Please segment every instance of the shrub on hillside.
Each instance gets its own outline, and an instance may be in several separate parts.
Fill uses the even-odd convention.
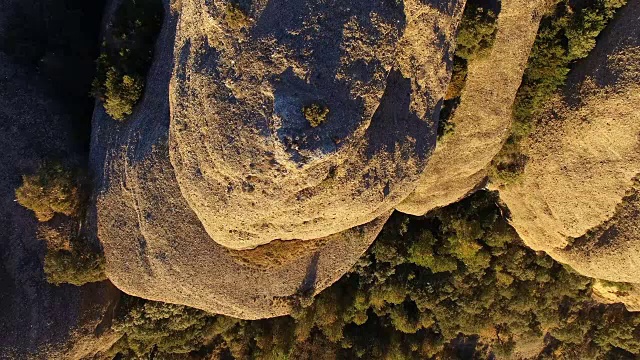
[[[38,220],[44,222],[52,219],[55,213],[60,213],[69,216],[73,216],[77,214],[80,206],[80,202],[79,184],[76,175],[72,172],[63,168],[60,164],[45,164],[39,168],[35,174],[31,175],[24,175],[22,184],[16,191],[16,198],[19,204],[34,212]]]
[[[79,248],[75,247],[70,251],[59,249],[47,251],[44,262],[44,271],[48,282],[57,285],[65,283],[80,286],[87,283],[103,281],[107,279],[104,269],[104,257],[100,254],[92,250]]]
[[[121,120],[133,113],[133,107],[142,95],[143,87],[143,83],[142,79],[133,77],[128,75],[120,75],[116,69],[113,67],[107,71],[105,86],[105,98],[104,107],[106,112],[116,120]]]
[[[456,56],[463,59],[469,60],[480,57],[485,56],[493,45],[497,31],[497,16],[492,10],[484,8],[473,2],[469,2],[465,8],[456,39]]]
[[[329,113],[329,109],[325,106],[318,103],[313,103],[309,105],[304,107],[303,107],[302,111],[305,118],[309,123],[312,127],[316,127],[320,125],[326,121],[328,117]]]
[[[143,94],[145,79],[151,63],[155,39],[160,29],[163,9],[161,1],[155,0],[124,0],[113,15],[113,19],[107,29],[100,56],[97,62],[97,74],[93,84],[93,94],[104,103],[105,111],[116,120],[122,120],[132,113],[135,106]]]
[[[104,269],[105,260],[101,251],[97,246],[92,246],[86,238],[78,234],[78,227],[75,220],[67,220],[54,224],[41,224],[38,229],[38,237],[46,243],[47,250],[44,261],[44,271],[48,282],[57,285],[67,283],[79,286],[88,283],[106,280]]]
[[[226,4],[225,13],[225,19],[229,27],[236,30],[240,29],[245,28],[249,25],[249,19],[246,13],[240,6],[240,5],[234,2],[230,2]]]

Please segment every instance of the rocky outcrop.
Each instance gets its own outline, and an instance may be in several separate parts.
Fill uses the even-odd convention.
[[[577,66],[569,78],[564,96],[555,100],[539,120],[541,124],[524,145],[528,159],[521,181],[500,189],[501,197],[511,211],[512,223],[524,241],[535,250],[542,250],[585,275],[610,281],[640,283],[640,231],[637,220],[639,210],[637,177],[640,173],[640,110],[637,105],[640,97],[640,1],[630,0],[599,38],[597,46],[589,57]]]
[[[111,120],[98,105],[94,114],[91,154],[97,189],[97,232],[105,250],[107,276],[121,291],[144,298],[185,305],[249,320],[288,314],[298,300],[321,291],[345,274],[375,238],[397,202],[411,191],[435,142],[435,127],[441,98],[447,84],[454,29],[463,4],[459,1],[438,6],[419,1],[358,3],[337,1],[329,7],[306,1],[292,2],[277,1],[257,2],[232,24],[226,2],[191,1],[176,2],[177,12],[167,11],[142,101],[125,123]],[[329,108],[328,119],[314,129],[300,112],[307,102],[317,102]]]
[[[620,303],[624,304],[628,311],[640,311],[640,287],[636,284],[628,284],[610,283],[600,280],[596,280],[592,288],[592,297],[599,302],[607,304]]]
[[[233,251],[220,245],[209,237],[199,220],[182,196],[169,157],[168,141],[169,129],[168,85],[172,70],[176,16],[168,14],[158,41],[154,63],[151,68],[144,98],[132,116],[123,123],[112,121],[98,105],[95,112],[91,162],[98,176],[96,180],[100,187],[97,209],[98,235],[104,247],[107,264],[107,274],[117,287],[130,294],[148,299],[183,304],[212,312],[250,319],[278,316],[289,312],[294,295],[317,292],[330,285],[352,266],[373,240],[386,219],[387,214],[370,224],[322,239],[302,243],[294,242],[284,247],[277,242],[250,252]]]
[[[488,56],[470,61],[465,87],[459,103],[450,121],[456,126],[454,132],[440,140],[429,160],[416,189],[395,208],[399,211],[414,215],[422,215],[433,209],[454,203],[481,186],[487,175],[486,167],[501,148],[511,129],[512,105],[526,66],[529,54],[537,33],[538,26],[547,2],[543,0],[534,1],[514,0],[502,2],[497,22],[498,29],[493,47]]]
[[[435,143],[440,103],[450,77],[449,66],[457,22],[465,1],[363,1],[336,0],[327,2],[275,0],[256,2],[244,11],[246,24],[242,30],[230,19],[227,1],[182,0],[176,41],[174,74],[170,92],[171,107],[170,156],[182,195],[214,241],[234,249],[250,249],[277,239],[281,240],[322,238],[367,223],[388,212],[412,191],[424,168]],[[304,118],[303,107],[318,103],[330,110],[326,121],[315,128]]]
[[[32,69],[17,64],[0,51],[0,148],[3,158],[0,164],[0,262],[0,358],[5,359],[80,359],[98,352],[102,342],[116,341],[108,326],[120,293],[108,282],[95,283],[79,287],[69,285],[55,286],[47,283],[43,269],[45,245],[36,235],[38,224],[33,213],[19,205],[15,200],[15,190],[21,183],[21,175],[35,172],[42,161],[54,158],[63,158],[72,162],[77,159],[71,128],[70,114],[48,90],[50,86]]]

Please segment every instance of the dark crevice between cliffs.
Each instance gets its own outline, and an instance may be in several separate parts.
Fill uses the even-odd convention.
[[[90,95],[91,83],[95,75],[95,63],[99,50],[99,37],[101,20],[106,0],[87,1],[83,0],[25,0],[15,4],[10,8],[10,15],[6,17],[5,29],[0,34],[0,51],[4,52],[17,64],[36,73],[46,87],[45,91],[63,107],[63,111],[70,115],[71,122],[69,126],[73,132],[74,147],[71,151],[81,156],[83,163],[88,157],[89,143],[94,102]]]

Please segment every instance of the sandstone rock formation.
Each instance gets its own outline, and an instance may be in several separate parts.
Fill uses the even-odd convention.
[[[525,145],[528,161],[521,180],[500,190],[501,197],[510,209],[513,225],[527,245],[536,250],[542,250],[585,275],[610,281],[640,283],[640,228],[637,220],[640,207],[638,200],[638,177],[640,170],[640,95],[640,1],[630,0],[599,38],[593,53],[573,71],[568,81],[564,97],[555,100],[540,120],[541,124]]]
[[[592,296],[599,302],[608,304],[619,303],[623,303],[628,311],[640,311],[640,287],[636,284],[621,284],[608,283],[597,279],[592,288]]]
[[[449,66],[457,22],[465,1],[363,1],[337,0],[328,2],[271,0],[254,2],[250,9],[243,9],[247,17],[243,28],[231,20],[227,1],[182,0],[176,38],[174,74],[170,92],[171,109],[170,156],[181,193],[213,240],[232,249],[250,249],[274,240],[317,239],[365,224],[388,212],[412,191],[435,144],[440,102],[449,80]],[[329,109],[328,119],[322,124],[313,128],[301,111],[310,104],[320,104]]]
[[[79,359],[91,355],[99,350],[101,343],[108,348],[115,339],[109,328],[112,312],[120,293],[108,282],[90,284],[80,287],[69,285],[55,286],[47,283],[43,270],[43,259],[45,252],[45,243],[36,237],[38,223],[32,212],[20,206],[15,200],[15,190],[21,183],[21,175],[34,172],[43,160],[58,156],[63,158],[74,159],[73,140],[68,112],[54,97],[41,77],[32,69],[17,64],[0,50],[0,148],[3,158],[0,164],[0,267],[0,358],[25,359]]]
[[[95,109],[91,155],[99,189],[97,205],[97,232],[105,251],[108,276],[117,287],[130,294],[149,299],[181,304],[242,318],[253,319],[283,315],[290,311],[292,297],[320,291],[335,281],[353,265],[374,239],[388,216],[389,211],[370,223],[320,239],[301,242],[275,242],[251,251],[234,251],[219,244],[208,235],[198,218],[182,196],[169,156],[169,80],[172,74],[173,52],[176,18],[167,8],[167,16],[158,40],[155,59],[149,74],[145,95],[134,114],[122,123],[111,120],[98,105]]]
[[[455,126],[454,132],[441,140],[430,158],[416,189],[395,208],[399,211],[414,215],[422,215],[435,208],[445,206],[459,200],[480,186],[486,177],[486,167],[501,148],[504,141],[510,132],[512,105],[526,66],[529,54],[537,33],[539,23],[547,2],[543,0],[532,1],[514,0],[502,2],[497,22],[498,30],[494,44],[488,56],[470,61],[466,83],[460,102],[450,120]]]

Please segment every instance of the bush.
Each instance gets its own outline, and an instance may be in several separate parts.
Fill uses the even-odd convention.
[[[305,118],[309,123],[312,127],[316,127],[320,125],[326,121],[328,117],[329,113],[329,109],[325,106],[318,103],[313,103],[309,105],[304,107],[303,107],[302,111]]]
[[[143,87],[143,83],[142,79],[132,77],[128,75],[119,75],[117,69],[112,68],[107,71],[105,87],[105,100],[104,107],[106,112],[116,120],[121,120],[133,113],[133,107],[142,95]]]
[[[54,225],[42,224],[38,227],[38,237],[46,243],[47,250],[44,261],[44,271],[48,282],[57,285],[67,283],[79,286],[92,282],[107,280],[104,270],[105,261],[101,250],[96,246],[92,246],[86,238],[79,235],[77,221],[70,220],[58,222]]]
[[[72,172],[63,168],[61,164],[45,164],[39,168],[35,174],[31,175],[24,175],[22,184],[16,191],[16,198],[19,204],[34,212],[39,221],[44,222],[52,219],[55,213],[60,213],[69,216],[75,216],[79,210],[80,204],[79,182],[76,175]]]
[[[493,45],[497,31],[497,16],[492,10],[483,8],[477,2],[468,2],[465,8],[456,39],[456,48],[455,55],[460,58],[470,60],[486,56]]]
[[[101,54],[97,61],[97,74],[93,84],[93,92],[94,96],[104,102],[105,111],[116,120],[122,120],[132,113],[134,107],[141,97],[143,93],[146,76],[151,64],[155,39],[160,29],[162,17],[162,2],[157,0],[124,0],[113,15],[113,19],[107,28],[106,35],[104,39]]]
[[[104,269],[105,261],[102,255],[86,248],[80,248],[75,247],[70,251],[60,249],[54,250],[48,250],[45,256],[44,267],[44,271],[48,282],[57,285],[64,283],[80,286],[87,283],[103,281],[107,279]]]

